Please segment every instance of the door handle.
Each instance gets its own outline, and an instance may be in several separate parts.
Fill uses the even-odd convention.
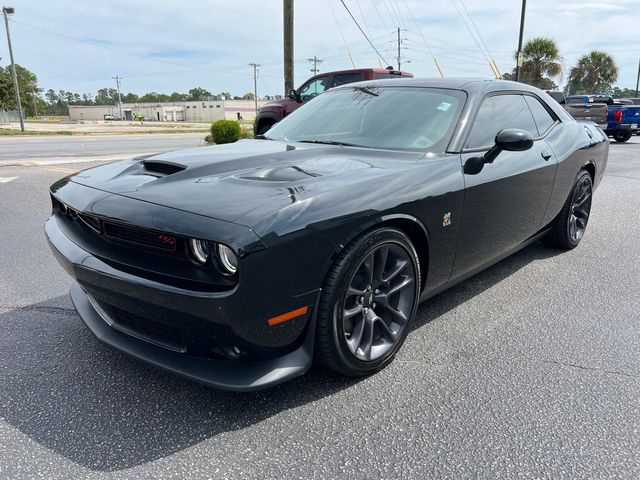
[[[541,153],[541,155],[545,161],[548,161],[552,156],[552,152],[551,152],[547,150]]]

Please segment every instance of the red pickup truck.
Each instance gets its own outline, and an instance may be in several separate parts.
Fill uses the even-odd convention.
[[[296,90],[290,90],[287,98],[266,103],[259,110],[255,126],[255,134],[262,134],[269,130],[273,125],[311,99],[321,93],[333,87],[349,83],[377,79],[404,77],[414,77],[410,72],[396,71],[390,67],[386,69],[380,68],[373,68],[346,70],[322,73],[310,78]]]

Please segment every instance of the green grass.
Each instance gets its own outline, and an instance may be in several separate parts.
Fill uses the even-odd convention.
[[[68,131],[29,131],[21,132],[20,130],[10,129],[6,129],[0,128],[0,136],[34,136],[61,135],[65,135],[69,136],[73,134],[72,132]]]

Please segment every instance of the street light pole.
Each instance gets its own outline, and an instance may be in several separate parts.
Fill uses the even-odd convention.
[[[8,22],[8,14],[14,14],[15,11],[13,7],[3,7],[2,12],[3,12],[6,30],[8,45],[12,69],[12,74],[18,112],[19,116],[21,131],[24,132],[25,130],[19,90],[12,47]]]
[[[254,101],[256,116],[257,118],[258,112],[258,106],[257,85],[257,68],[261,65],[254,63],[250,63],[249,65],[253,67],[254,85]]]
[[[120,120],[123,120],[122,113],[123,115],[122,108],[122,102],[120,90],[120,80],[122,80],[122,78],[117,75],[111,78],[115,80],[116,80],[118,98],[119,106],[119,110]]]
[[[522,0],[522,5],[520,26],[518,47],[517,54],[517,63],[515,73],[515,80],[519,82],[520,80],[520,74],[523,61],[522,47],[525,17],[526,7],[526,0]]]
[[[638,96],[640,84],[640,62],[639,60],[638,69],[637,80],[636,84],[635,95],[636,99]]]

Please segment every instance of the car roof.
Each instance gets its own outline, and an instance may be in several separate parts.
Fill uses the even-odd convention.
[[[423,87],[452,89],[464,91],[469,93],[482,94],[492,91],[514,90],[515,91],[529,91],[539,95],[542,91],[527,84],[505,80],[461,77],[463,78],[412,78],[397,78],[373,80],[362,82],[352,83],[333,88],[353,88],[354,85],[363,86],[384,86]]]

